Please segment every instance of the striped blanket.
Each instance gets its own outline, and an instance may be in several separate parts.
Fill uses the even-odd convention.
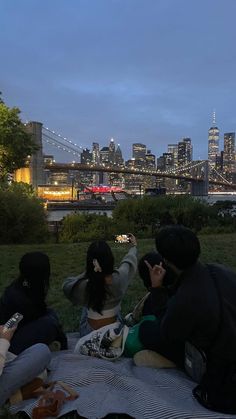
[[[219,414],[204,409],[193,397],[191,391],[195,384],[182,372],[174,369],[154,369],[143,367],[136,367],[131,359],[125,358],[112,362],[75,354],[68,350],[55,354],[51,362],[49,380],[62,380],[77,390],[80,398],[65,403],[61,411],[60,416],[71,411],[76,411],[83,417],[91,419],[102,418],[111,413],[128,414],[133,418],[142,419],[188,419],[192,418],[199,419],[213,419],[232,418],[236,416]],[[32,400],[20,403],[12,409],[12,413],[19,411],[25,411],[30,417],[32,409],[38,402]]]

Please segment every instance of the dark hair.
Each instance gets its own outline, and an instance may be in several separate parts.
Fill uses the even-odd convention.
[[[174,284],[176,280],[176,276],[172,270],[166,266],[163,260],[163,259],[159,253],[155,251],[153,251],[146,254],[139,260],[138,265],[138,269],[139,275],[143,281],[144,285],[147,289],[150,289],[151,285],[151,281],[150,277],[149,270],[145,262],[146,260],[152,267],[155,265],[159,265],[161,261],[162,262],[164,269],[165,267],[166,273],[163,282],[163,286],[167,286],[172,285]]]
[[[164,227],[157,233],[156,240],[156,248],[163,258],[172,263],[179,269],[182,270],[188,268],[196,263],[201,251],[199,241],[196,235],[188,228],[181,225],[172,225]]]
[[[108,292],[108,290],[105,279],[107,276],[112,274],[114,270],[114,257],[110,247],[105,241],[101,240],[92,243],[89,247],[87,253],[86,272],[86,276],[88,279],[88,283],[86,289],[87,299],[89,307],[101,314]],[[95,259],[97,260],[101,268],[101,272],[94,272],[94,266],[93,261]]]
[[[45,300],[49,288],[50,268],[50,264],[49,259],[47,255],[41,252],[30,252],[23,255],[19,263],[20,274],[15,282],[24,289],[25,294],[27,294],[32,300],[41,302]]]

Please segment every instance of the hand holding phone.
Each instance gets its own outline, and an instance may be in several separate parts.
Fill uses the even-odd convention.
[[[23,315],[20,313],[16,312],[4,325],[3,328],[3,332],[5,332],[10,329],[15,328],[16,328],[19,322],[23,319]]]

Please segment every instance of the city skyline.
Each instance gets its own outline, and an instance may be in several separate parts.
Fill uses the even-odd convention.
[[[222,151],[224,133],[236,131],[236,99],[234,95],[235,87],[236,56],[234,50],[235,29],[234,19],[236,4],[234,0],[202,0],[197,3],[186,0],[132,0],[128,2],[123,0],[86,0],[52,1],[47,4],[37,1],[24,0],[14,3],[3,0],[0,5],[1,41],[1,65],[0,88],[7,105],[19,107],[22,111],[22,119],[40,121],[50,128],[78,143],[84,148],[91,146],[92,142],[97,142],[102,146],[107,145],[111,137],[120,144],[124,158],[128,159],[132,152],[132,144],[138,142],[145,144],[157,156],[167,151],[168,144],[176,144],[184,138],[191,137],[195,159],[206,159],[208,155],[208,131],[212,123],[212,111],[216,109],[216,124],[220,131],[219,147]]]

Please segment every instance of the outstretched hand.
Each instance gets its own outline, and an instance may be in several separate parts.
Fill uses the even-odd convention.
[[[8,329],[4,328],[4,326],[2,325],[0,325],[0,338],[2,338],[8,340],[10,342],[17,327],[12,327],[14,328]]]
[[[162,286],[164,275],[165,277],[166,270],[163,268],[162,263],[161,261],[159,265],[157,265],[151,266],[149,262],[146,260],[145,259],[145,263],[149,270],[150,277],[151,283],[153,288],[157,288]]]
[[[137,241],[135,236],[131,233],[129,233],[128,236],[129,236],[130,244],[133,244],[131,245],[135,246],[137,245]]]

